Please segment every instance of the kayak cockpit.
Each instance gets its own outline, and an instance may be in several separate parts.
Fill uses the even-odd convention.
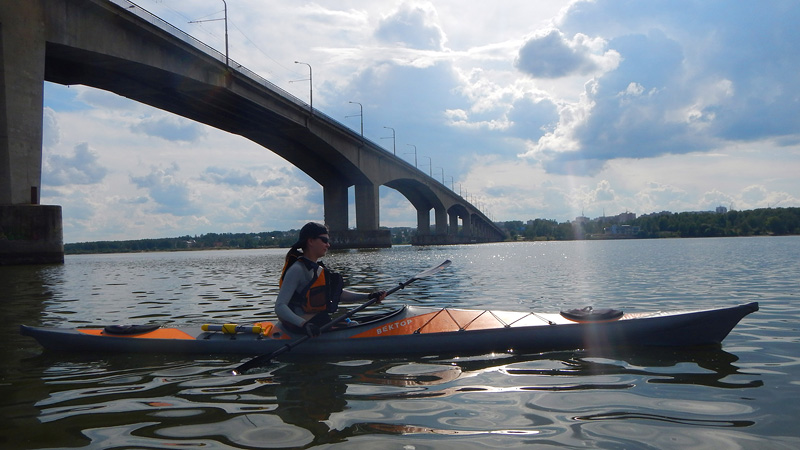
[[[395,317],[406,311],[407,307],[408,306],[404,305],[392,311],[364,315],[352,316],[350,324],[345,326],[348,328],[358,327],[370,325]]]

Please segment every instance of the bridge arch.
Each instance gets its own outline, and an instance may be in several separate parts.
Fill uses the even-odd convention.
[[[459,234],[459,231],[464,235],[468,236],[471,235],[471,215],[465,206],[459,202],[451,206],[448,210],[448,214],[450,218],[451,230],[451,234]],[[458,225],[458,220],[460,217],[462,221],[462,227],[460,231]]]
[[[444,205],[441,200],[436,194],[428,185],[417,180],[405,178],[406,179],[398,179],[383,183],[383,185],[394,189],[401,193],[414,207],[417,212],[417,232],[420,234],[431,234],[430,225],[430,209],[437,211],[436,217],[436,228],[437,232],[444,227],[446,228],[446,216],[444,223],[440,223],[440,218],[438,211],[444,211]]]

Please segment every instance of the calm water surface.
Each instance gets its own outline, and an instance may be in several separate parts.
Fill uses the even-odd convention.
[[[0,359],[0,449],[86,448],[97,449],[223,449],[341,447],[403,449],[508,447],[642,449],[800,449],[800,354],[797,305],[800,292],[800,237],[582,242],[520,243],[339,252],[327,256],[326,263],[345,275],[353,290],[387,289],[424,269],[451,258],[454,265],[433,278],[421,280],[387,299],[381,308],[390,309],[402,303],[452,307],[550,311],[590,305],[636,311],[715,307],[758,301],[762,310],[744,318],[719,349],[659,350],[598,354],[577,351],[519,355],[430,356],[388,359],[336,358],[306,361],[283,358],[259,373],[233,377],[225,373],[247,358],[220,355],[190,356],[63,354],[42,351],[32,339],[18,335],[18,324],[69,326],[150,323],[181,325],[275,319],[272,311],[284,250],[234,251],[68,256],[64,265],[39,267],[0,267]]]

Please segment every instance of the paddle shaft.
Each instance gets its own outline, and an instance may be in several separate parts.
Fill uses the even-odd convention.
[[[234,374],[239,374],[258,366],[268,362],[278,356],[307,341],[311,336],[305,335],[293,342],[287,344],[272,353],[258,356],[242,364],[233,371]],[[418,279],[433,275],[451,264],[451,260],[446,260],[437,266],[428,269],[414,276],[392,288],[386,292],[387,296],[405,287]],[[326,331],[373,304],[381,299],[377,296],[342,315],[337,317],[330,322],[319,328],[321,333]]]

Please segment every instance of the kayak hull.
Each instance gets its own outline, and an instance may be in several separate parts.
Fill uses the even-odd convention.
[[[442,309],[406,306],[388,314],[369,317],[357,325],[333,330],[292,349],[290,353],[301,355],[336,355],[481,354],[495,352],[535,352],[578,349],[611,349],[631,347],[675,347],[719,345],[743,317],[759,309],[757,302],[733,307],[703,310],[623,314],[619,319],[589,322],[576,322],[557,314],[478,310]],[[46,349],[56,351],[126,353],[239,354],[254,355],[271,353],[304,336],[282,329],[279,324],[262,323],[261,332],[226,334],[220,331],[202,331],[200,327],[164,328],[131,335],[106,333],[102,328],[57,328],[21,326],[21,334],[35,338]]]

